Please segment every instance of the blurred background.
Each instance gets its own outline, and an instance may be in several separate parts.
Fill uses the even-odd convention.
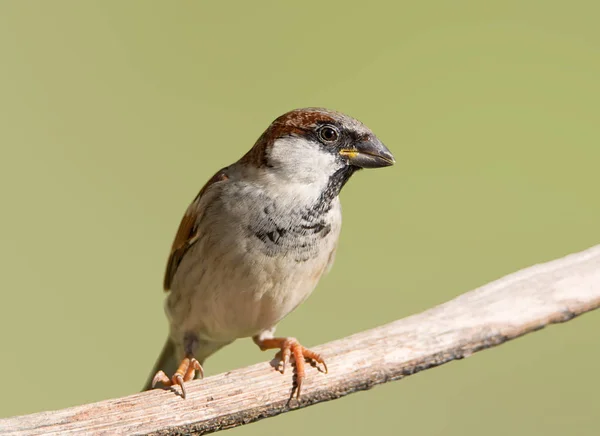
[[[399,164],[389,169],[358,174],[342,192],[345,220],[336,265],[310,299],[278,326],[280,334],[297,336],[309,347],[419,312],[508,273],[600,243],[600,109],[600,4],[595,1],[476,1],[369,2],[327,1],[280,2],[120,1],[86,2],[53,0],[0,2],[0,257],[2,284],[0,328],[2,385],[0,417],[65,407],[134,393],[142,386],[167,336],[161,285],[167,254],[181,216],[204,182],[218,169],[240,157],[275,117],[296,106],[324,106],[352,114],[373,129],[394,153]],[[308,428],[324,434],[520,435],[596,435],[600,313],[592,313],[465,359],[369,391],[229,431],[241,435],[306,435]],[[208,375],[271,359],[248,340],[240,340],[206,361]]]

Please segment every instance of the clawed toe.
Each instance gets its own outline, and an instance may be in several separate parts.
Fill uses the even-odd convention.
[[[278,348],[280,349],[274,358],[280,358],[280,370],[283,375],[289,363],[291,357],[293,356],[295,362],[296,384],[296,396],[299,400],[302,383],[305,377],[305,361],[308,360],[322,365],[326,374],[328,371],[327,365],[321,355],[310,350],[304,347],[294,338],[273,338],[260,340],[256,338],[255,341],[259,347],[263,350]]]
[[[186,399],[186,392],[185,383],[195,378],[196,371],[199,371],[201,378],[204,375],[202,366],[200,364],[195,358],[184,358],[174,375],[170,378],[161,370],[158,371],[154,377],[152,383],[153,389],[159,382],[166,386],[180,385],[182,392],[182,397]]]

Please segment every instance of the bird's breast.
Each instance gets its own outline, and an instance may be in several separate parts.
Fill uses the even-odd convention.
[[[183,259],[175,275],[167,306],[172,325],[193,330],[206,340],[227,340],[254,335],[273,326],[306,299],[315,287],[333,255],[341,227],[341,210],[337,197],[328,207],[316,212],[303,202],[282,201],[259,192],[247,193],[240,189],[227,195],[221,195],[205,212],[198,240]]]

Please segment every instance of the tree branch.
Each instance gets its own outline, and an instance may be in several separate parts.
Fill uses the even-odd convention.
[[[203,434],[237,426],[324,401],[331,400],[467,356],[477,351],[494,346],[554,323],[564,322],[600,306],[600,245],[585,251],[519,271],[422,313],[314,348],[328,358],[329,374],[321,374],[316,370],[308,371],[300,402],[291,396],[292,378],[290,370],[282,377],[270,364],[262,363],[189,383],[187,401],[168,390],[157,390],[56,411],[39,413],[0,420],[0,432],[4,434],[43,434],[72,432],[90,434]]]

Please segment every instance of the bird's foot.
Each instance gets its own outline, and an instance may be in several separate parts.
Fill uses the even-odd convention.
[[[281,372],[283,375],[292,355],[295,362],[296,386],[297,389],[296,394],[298,399],[300,396],[302,383],[305,376],[305,360],[312,361],[318,364],[322,364],[324,368],[324,372],[327,373],[327,366],[323,358],[318,354],[306,348],[300,344],[296,338],[277,338],[261,339],[255,336],[254,341],[263,351],[270,349],[281,349],[275,356],[281,360]]]
[[[182,361],[179,367],[173,376],[170,378],[161,370],[158,371],[154,377],[152,383],[153,389],[159,381],[165,386],[169,386],[180,385],[182,392],[182,397],[186,399],[186,391],[184,383],[194,379],[195,377],[196,371],[199,371],[201,377],[203,377],[203,369],[200,363],[193,357],[190,358],[186,357]]]

